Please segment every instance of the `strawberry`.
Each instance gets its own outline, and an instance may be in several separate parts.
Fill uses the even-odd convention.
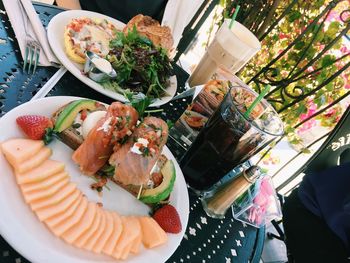
[[[178,213],[175,208],[171,205],[167,204],[160,208],[154,213],[153,217],[164,231],[170,233],[179,233],[182,229],[181,222]]]
[[[46,134],[46,133],[52,130],[53,125],[51,120],[48,118],[44,116],[36,115],[22,115],[24,116],[19,116],[16,120],[17,124],[27,136],[31,139],[37,140],[46,139],[44,138]]]

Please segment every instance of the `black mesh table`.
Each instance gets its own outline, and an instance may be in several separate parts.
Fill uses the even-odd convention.
[[[209,218],[202,208],[199,198],[189,190],[190,202],[190,211],[188,224],[185,235],[179,247],[167,262],[195,262],[259,262],[262,249],[265,232],[264,228],[257,229],[234,220],[231,213],[228,213],[225,219],[220,220]],[[49,67],[39,67],[34,75],[28,75],[22,72],[22,60],[16,40],[2,3],[0,1],[0,14],[1,18],[0,29],[0,117],[15,107],[30,100],[51,77],[57,72],[57,68]],[[113,101],[111,99],[91,89],[67,72],[50,91],[48,96],[77,96],[90,98],[109,103]],[[175,122],[190,102],[190,98],[173,101],[162,106],[163,111],[158,113],[158,117]],[[0,263],[15,262],[28,262],[25,258],[18,254],[0,235]],[[45,26],[52,17],[63,10],[43,4],[35,4],[36,10]],[[178,92],[182,92],[188,74],[175,64],[174,69],[178,82]],[[169,140],[167,145],[178,160],[184,155],[184,149],[174,141]]]

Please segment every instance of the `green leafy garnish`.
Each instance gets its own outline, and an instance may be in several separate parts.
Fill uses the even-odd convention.
[[[43,139],[45,145],[47,145],[52,141],[54,136],[56,135],[53,129],[54,128],[47,128],[46,127],[45,132]]]
[[[142,93],[134,94],[130,94],[130,93],[126,95],[126,96],[129,101],[128,104],[129,104],[135,108],[138,112],[139,113],[139,117],[142,119],[143,116],[147,107],[152,103],[152,101],[149,97]]]
[[[172,121],[168,120],[166,121],[169,131],[174,125],[174,123]]]
[[[104,88],[109,89],[122,94],[127,97],[128,94],[143,93],[151,99],[159,98],[166,95],[166,89],[172,69],[171,63],[166,50],[160,47],[156,47],[148,38],[139,34],[135,26],[125,34],[122,32],[118,32],[113,40],[110,41],[110,49],[111,49],[107,58],[111,63],[117,74],[116,78],[103,83]]]

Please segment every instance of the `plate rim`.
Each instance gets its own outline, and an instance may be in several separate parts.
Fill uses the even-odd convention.
[[[183,203],[182,212],[183,216],[181,236],[174,247],[172,248],[170,253],[163,258],[167,261],[174,253],[180,245],[183,238],[188,225],[189,215],[189,195],[186,183],[183,174],[175,157],[171,152],[169,148],[165,145],[164,150],[169,152],[172,160],[173,160],[175,165],[176,171],[180,171],[180,177],[177,173],[177,179],[180,178],[180,186],[184,184],[184,191],[180,192],[183,199]],[[0,233],[3,238],[9,243],[12,248],[16,250],[19,254],[32,262],[41,262],[40,257],[42,254],[43,250],[37,251],[41,253],[30,253],[33,251],[27,249],[25,245],[17,245],[23,243],[21,242],[16,243],[21,239],[11,235],[13,231],[12,232],[8,230],[8,223],[3,220],[0,215]],[[51,97],[46,97],[24,103],[14,108],[8,112],[2,117],[0,119],[0,125],[4,120],[6,121],[8,117],[4,118],[15,110],[17,111],[26,106],[33,103],[42,101],[47,102],[58,99],[66,102],[79,99],[84,99],[83,97],[69,96],[49,96]],[[85,259],[81,259],[73,258],[68,256],[61,252],[60,254],[58,250],[54,250],[50,249],[50,255],[54,254],[58,257],[62,256],[61,259],[55,259],[54,262],[62,262],[61,260],[69,259],[71,263],[83,263],[88,261]],[[42,247],[35,242],[34,246],[37,248],[46,248]],[[27,207],[30,205],[25,204],[23,197],[21,196],[23,204]],[[44,222],[40,222],[36,217],[37,224],[45,224]],[[81,250],[73,246],[74,245],[69,245],[72,249]],[[51,232],[47,229],[50,234],[53,238],[57,238]],[[0,208],[3,202],[8,200],[0,200]],[[110,258],[113,260],[107,262],[114,262],[114,258]],[[18,188],[19,194],[22,195],[18,186]],[[88,260],[92,262],[96,262],[97,261]],[[29,211],[34,214],[32,210]],[[16,187],[18,185],[16,181]],[[151,249],[146,251],[152,251]],[[7,160],[4,158],[5,162]],[[168,233],[167,235],[172,235]],[[83,251],[90,253],[84,250]],[[1,150],[0,153],[2,155]],[[124,262],[128,262],[127,260]]]
[[[61,47],[62,44],[61,37],[64,37],[54,33],[54,28],[57,26],[63,28],[66,26],[64,25],[60,25],[58,22],[68,16],[80,17],[84,16],[92,18],[100,17],[106,19],[114,24],[118,29],[121,25],[125,26],[125,23],[111,17],[95,12],[84,10],[66,10],[54,16],[50,21],[47,27],[47,35],[48,41],[52,51],[64,67],[73,75],[79,80],[89,87],[102,94],[108,97],[122,102],[126,102],[127,100],[124,96],[120,94],[107,89],[104,89],[102,85],[81,74],[80,70],[73,61],[69,58],[65,52]],[[150,106],[153,107],[157,107],[165,104],[169,102],[175,96],[177,89],[177,79],[175,74],[169,77],[169,81],[172,92],[170,96],[166,96],[160,99],[156,99]],[[60,46],[59,50],[55,49]]]

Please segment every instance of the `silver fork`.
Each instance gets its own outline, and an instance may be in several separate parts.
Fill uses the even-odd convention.
[[[37,66],[40,56],[40,45],[37,41],[33,39],[28,35],[26,35],[26,45],[24,61],[23,70],[25,73],[26,67],[28,64],[28,68],[27,73],[30,74],[30,71],[33,66],[32,74],[34,74],[36,71]]]
[[[28,65],[27,73],[30,74],[31,69],[32,67],[32,73],[33,75],[36,71],[40,56],[40,52],[41,48],[40,45],[37,40],[36,40],[32,37],[28,31],[28,22],[29,18],[28,18],[24,7],[21,1],[22,0],[17,0],[21,9],[21,13],[23,21],[24,21],[24,27],[26,35],[25,40],[25,53],[24,58],[23,71],[25,72],[27,65]]]

